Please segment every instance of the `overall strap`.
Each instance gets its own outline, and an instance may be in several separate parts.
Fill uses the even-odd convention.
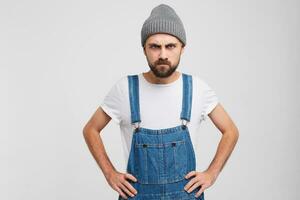
[[[139,82],[138,75],[128,75],[128,87],[130,104],[131,116],[131,122],[132,124],[137,122],[141,122],[140,116],[139,93]]]
[[[191,116],[192,100],[192,92],[193,88],[192,76],[184,73],[182,73],[183,84],[182,101],[182,109],[180,117],[183,120],[190,121]]]

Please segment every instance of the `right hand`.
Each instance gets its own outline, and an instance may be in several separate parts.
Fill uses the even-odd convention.
[[[135,182],[138,180],[132,175],[128,173],[121,173],[115,170],[110,173],[110,174],[107,178],[107,180],[110,186],[116,191],[125,199],[127,199],[127,195],[129,195],[132,197],[137,194],[137,191],[135,189],[126,179],[129,179]],[[123,193],[125,192],[126,194]]]

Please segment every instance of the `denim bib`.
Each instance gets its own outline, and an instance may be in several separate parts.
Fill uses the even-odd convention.
[[[190,120],[191,116],[192,98],[192,76],[182,72],[183,85],[182,108],[180,115],[181,123],[177,126],[161,129],[152,129],[140,127],[140,124],[139,85],[138,75],[128,75],[128,83],[131,117],[131,122],[134,127],[131,146],[127,168],[127,172],[131,174],[137,178],[137,183],[127,179],[130,184],[139,192],[133,197],[128,196],[128,199],[135,200],[204,200],[204,192],[196,199],[195,194],[199,191],[200,187],[189,193],[184,190],[184,186],[194,177],[185,180],[185,175],[196,169],[196,163],[195,154],[191,140],[189,130],[187,124]],[[118,200],[123,200],[120,194]]]

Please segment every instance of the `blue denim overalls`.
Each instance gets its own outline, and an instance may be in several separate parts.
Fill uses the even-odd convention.
[[[137,178],[137,182],[127,179],[130,184],[139,192],[133,198],[128,195],[128,199],[137,200],[204,200],[204,192],[196,199],[195,194],[199,191],[200,186],[190,193],[184,190],[184,186],[194,177],[185,180],[185,175],[189,172],[195,170],[196,164],[195,155],[187,124],[190,120],[191,115],[192,97],[192,76],[187,74],[182,73],[183,85],[182,108],[180,116],[182,124],[174,127],[159,129],[151,129],[140,127],[139,125],[141,121],[140,117],[139,102],[139,86],[138,75],[128,75],[128,81],[131,116],[131,121],[135,128],[133,133],[131,146],[127,168],[127,172],[131,174]],[[118,200],[123,200],[120,194]]]

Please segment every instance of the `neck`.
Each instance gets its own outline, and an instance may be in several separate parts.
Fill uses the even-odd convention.
[[[180,72],[176,71],[171,75],[172,76],[162,78],[155,76],[153,72],[151,70],[145,73],[143,73],[143,75],[148,82],[155,84],[166,84],[171,83],[177,80],[181,74]]]

